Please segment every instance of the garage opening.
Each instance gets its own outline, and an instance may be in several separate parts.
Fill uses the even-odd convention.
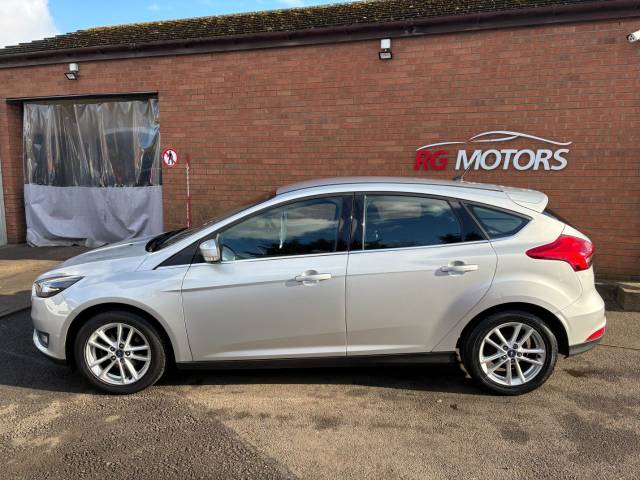
[[[23,114],[24,190],[27,231],[27,243],[33,246],[47,246],[79,244],[94,247],[135,237],[160,233],[163,227],[158,98],[74,99],[25,102]]]

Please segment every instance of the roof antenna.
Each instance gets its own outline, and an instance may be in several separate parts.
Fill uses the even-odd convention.
[[[462,174],[462,175],[455,176],[453,179],[453,181],[457,181],[462,182],[464,179],[464,177],[471,168],[473,166],[473,162],[470,162],[469,164]]]

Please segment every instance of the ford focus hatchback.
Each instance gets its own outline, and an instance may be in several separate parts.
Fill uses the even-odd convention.
[[[497,394],[515,395],[527,392],[543,384],[553,371],[558,354],[568,356],[589,350],[602,338],[605,328],[604,303],[594,288],[593,247],[588,238],[545,209],[548,199],[541,192],[474,183],[383,177],[334,179],[296,184],[279,189],[274,197],[213,220],[204,226],[109,245],[72,258],[35,280],[32,295],[33,342],[43,354],[75,365],[91,384],[109,393],[133,393],[157,382],[170,362],[185,367],[223,368],[257,366],[454,362],[461,361],[469,375],[481,386]]]

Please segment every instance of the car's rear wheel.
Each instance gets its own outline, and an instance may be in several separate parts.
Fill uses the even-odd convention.
[[[166,364],[166,353],[162,339],[154,327],[142,317],[127,311],[111,311],[99,313],[82,326],[76,337],[74,349],[76,363],[87,380],[94,386],[106,392],[116,394],[127,394],[139,391],[155,383],[163,374]]]
[[[466,370],[477,383],[491,392],[506,395],[518,395],[531,391],[543,384],[550,376],[556,363],[558,346],[556,338],[541,318],[530,313],[521,311],[506,311],[490,315],[478,324],[463,341],[462,350],[462,357]]]

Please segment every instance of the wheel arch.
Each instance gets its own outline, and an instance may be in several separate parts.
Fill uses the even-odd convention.
[[[74,343],[77,335],[83,324],[97,314],[110,311],[123,311],[138,315],[146,320],[154,326],[160,335],[166,347],[167,362],[170,364],[175,364],[175,357],[174,346],[163,324],[159,321],[150,313],[138,307],[129,304],[114,302],[108,302],[90,306],[78,313],[72,321],[68,328],[65,341],[65,355],[68,363],[75,367]]]
[[[456,343],[456,347],[460,348],[463,341],[475,327],[483,320],[494,313],[517,310],[527,312],[535,315],[541,318],[554,335],[558,343],[558,352],[568,357],[569,351],[568,336],[565,327],[560,319],[550,311],[543,307],[534,304],[522,302],[511,302],[493,306],[477,314],[463,329]]]

